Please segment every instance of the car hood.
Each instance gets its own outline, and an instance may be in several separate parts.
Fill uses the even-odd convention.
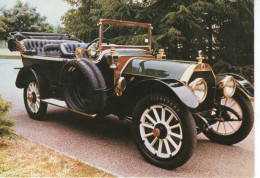
[[[151,59],[139,58],[135,58],[130,60],[122,71],[122,73],[129,74],[148,76],[156,78],[161,78],[180,79],[186,70],[191,64],[195,64],[195,62],[187,61],[166,60]]]

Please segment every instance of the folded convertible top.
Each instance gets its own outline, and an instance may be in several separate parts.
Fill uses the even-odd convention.
[[[72,35],[57,33],[49,33],[33,32],[10,32],[9,35],[12,38],[14,38],[20,41],[24,39],[40,39],[57,40],[77,40],[78,42],[78,38],[76,36]]]

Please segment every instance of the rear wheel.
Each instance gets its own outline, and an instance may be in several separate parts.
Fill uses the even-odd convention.
[[[197,142],[197,136],[195,123],[191,114],[189,110],[173,101],[172,99],[167,96],[162,95],[158,94],[152,94],[145,97],[138,102],[134,111],[133,116],[133,133],[135,141],[137,147],[141,153],[150,163],[163,168],[170,169],[176,168],[182,165],[189,160],[192,155]]]
[[[43,92],[41,92],[41,90],[40,85],[44,85],[37,82],[38,81],[34,78],[30,78],[32,79],[29,79],[24,89],[24,101],[25,107],[29,116],[31,119],[40,120],[44,120],[45,118],[46,113],[47,109],[47,103],[42,102],[41,100],[43,97]]]

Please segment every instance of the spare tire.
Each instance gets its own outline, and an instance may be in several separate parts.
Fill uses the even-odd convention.
[[[91,114],[98,114],[102,112],[105,105],[106,99],[106,94],[104,90],[102,90],[106,88],[103,76],[99,70],[95,65],[92,65],[88,62],[81,60],[82,61],[72,60],[65,63],[62,70],[61,75],[61,81],[64,83],[63,88],[65,101],[68,107],[75,110]]]

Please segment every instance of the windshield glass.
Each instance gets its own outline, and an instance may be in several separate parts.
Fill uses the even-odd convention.
[[[108,43],[120,45],[137,45],[148,46],[148,29],[146,28],[131,27],[119,26],[111,25],[110,28],[107,24],[105,27],[104,25],[104,34],[103,32],[104,39],[103,43]]]

